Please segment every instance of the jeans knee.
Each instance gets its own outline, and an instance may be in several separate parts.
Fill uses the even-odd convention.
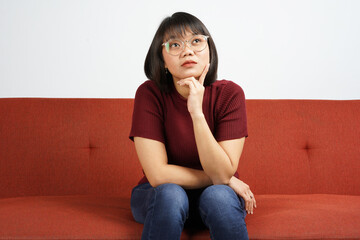
[[[159,206],[161,206],[170,214],[176,214],[180,213],[182,217],[187,217],[188,216],[189,204],[187,195],[184,189],[180,186],[176,184],[162,184],[155,188],[156,196],[155,195],[155,200]]]
[[[201,203],[205,203],[205,205],[207,205],[212,208],[212,207],[220,205],[227,205],[230,203],[239,200],[236,198],[238,198],[236,194],[229,186],[225,185],[213,185],[206,188],[201,195],[200,199],[200,204],[202,205]]]
[[[239,214],[243,217],[245,217],[246,213],[242,205],[241,201],[237,195],[233,190],[233,189],[226,185],[213,185],[205,189],[201,195],[199,201],[199,205],[200,209],[203,213],[209,217],[213,217],[217,218],[219,214],[223,216],[223,217],[228,216],[232,216],[235,214]]]
[[[171,184],[167,183],[169,184],[162,184],[155,188],[156,194],[156,198],[160,200],[168,201],[169,203],[173,203],[180,206],[185,205],[187,204],[188,198],[187,200],[187,195],[184,189],[180,186],[176,184]]]

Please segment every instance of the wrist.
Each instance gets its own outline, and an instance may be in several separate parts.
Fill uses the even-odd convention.
[[[228,186],[231,187],[233,185],[235,178],[236,177],[232,176],[229,181]]]
[[[196,113],[190,113],[190,115],[193,120],[204,119],[205,119],[205,117],[203,113],[204,112],[198,112]]]

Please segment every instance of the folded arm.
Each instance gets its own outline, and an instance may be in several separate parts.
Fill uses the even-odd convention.
[[[205,172],[211,179],[214,184],[229,184],[230,179],[235,173],[238,167],[239,160],[242,152],[245,140],[245,137],[238,139],[229,140],[217,142],[210,130],[205,118],[202,114],[198,116],[192,116],[194,129],[195,138],[201,164]]]
[[[195,138],[201,164],[205,172],[211,179],[214,184],[229,184],[231,178],[237,170],[239,160],[245,141],[245,137],[241,138],[219,142],[217,142],[210,129],[203,113],[203,98],[205,89],[204,84],[204,80],[210,65],[207,65],[198,80],[193,77],[182,79],[176,83],[181,87],[187,87],[189,91],[187,102],[187,107],[192,119]]]
[[[172,183],[177,184],[185,188],[190,189],[200,188],[212,185],[212,181],[204,171],[189,168],[175,165],[168,164],[168,161],[165,146],[163,143],[155,140],[144,138],[139,137],[135,137],[134,139],[136,151],[143,169],[148,180],[150,184],[154,187],[158,186],[165,183]]]

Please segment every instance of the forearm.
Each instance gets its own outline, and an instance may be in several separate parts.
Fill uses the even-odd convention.
[[[173,183],[181,186],[186,189],[194,189],[206,187],[212,185],[212,181],[209,177],[203,170],[199,170],[180,166],[176,165],[167,164],[158,168],[158,174],[150,180],[151,185],[155,187],[162,184],[167,183]]]
[[[168,164],[168,162],[165,145],[158,141],[144,138],[140,137],[135,137],[134,139],[136,151],[146,176],[148,180],[153,187],[166,183],[173,183],[189,189],[200,188],[212,185],[212,181],[204,171],[180,166],[176,165]]]
[[[229,157],[224,150],[219,144],[214,137],[209,127],[203,114],[195,115],[197,116],[192,115],[193,125],[196,143],[199,155],[200,161],[205,172],[211,179],[214,184],[228,184],[231,177],[234,173],[234,167]]]

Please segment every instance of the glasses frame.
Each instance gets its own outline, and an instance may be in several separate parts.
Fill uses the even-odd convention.
[[[195,35],[189,40],[185,40],[185,43],[183,40],[176,38],[172,38],[167,41],[161,44],[165,47],[167,53],[173,56],[177,56],[185,49],[185,45],[186,43],[189,47],[191,49],[196,52],[200,52],[204,50],[208,44],[208,38],[209,40],[210,36],[203,35],[199,34],[201,35]],[[192,48],[192,44],[191,43],[194,38],[199,36],[204,38],[206,40],[206,44],[203,50],[196,51]],[[169,51],[169,46],[165,46],[172,40],[178,40],[183,44],[181,50],[178,54],[171,54]]]

